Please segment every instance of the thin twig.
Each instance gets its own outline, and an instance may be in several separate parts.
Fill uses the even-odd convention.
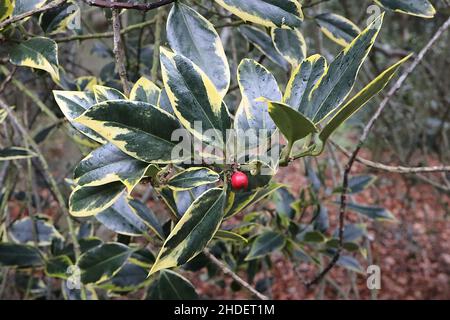
[[[59,43],[66,42],[75,41],[79,40],[80,41],[93,39],[108,38],[114,37],[114,32],[112,31],[108,31],[110,32],[97,33],[81,35],[77,35],[66,37],[53,39]],[[123,35],[132,31],[141,29],[142,30],[143,28],[155,23],[156,19],[156,17],[152,19],[141,23],[140,23],[129,26],[120,30],[121,35]]]
[[[362,135],[355,149],[351,155],[349,160],[345,168],[342,187],[339,216],[339,245],[332,259],[326,267],[312,280],[306,284],[309,287],[318,283],[325,277],[328,272],[332,269],[339,259],[343,246],[343,239],[345,216],[347,202],[347,198],[349,175],[356,159],[372,128],[384,109],[388,104],[390,100],[402,86],[407,78],[421,62],[425,55],[446,30],[450,27],[450,18],[448,18],[445,23],[441,26],[430,40],[420,52],[412,63],[400,77],[394,85],[380,104],[376,112],[365,127]]]
[[[88,5],[93,6],[104,8],[117,9],[133,9],[143,11],[147,11],[155,9],[165,5],[172,4],[176,0],[161,0],[157,2],[153,3],[143,3],[121,2],[116,2],[109,0],[84,0]]]
[[[47,11],[57,7],[68,1],[66,0],[56,0],[46,5],[21,14],[19,15],[14,16],[0,23],[0,30],[13,23],[17,22],[33,15]]]
[[[12,79],[17,68],[18,67],[14,66],[10,73],[9,73],[1,84],[0,87],[0,93],[2,93],[3,92],[5,88]]]
[[[269,298],[261,293],[259,292],[248,283],[231,270],[223,263],[219,260],[212,254],[208,251],[204,249],[204,253],[211,261],[213,263],[225,274],[230,276],[237,282],[257,297],[258,299],[263,300],[269,300]]]
[[[153,49],[152,65],[151,72],[151,80],[156,83],[159,65],[160,46],[161,44],[161,36],[162,30],[161,25],[163,21],[163,17],[164,11],[163,9],[159,9],[158,11],[155,29]]]
[[[355,161],[365,165],[366,166],[375,169],[385,171],[392,173],[409,174],[425,173],[446,172],[450,172],[450,166],[441,166],[419,167],[415,167],[395,166],[387,165],[369,160],[358,156]],[[335,143],[336,142],[331,141],[330,143],[337,148],[344,154],[348,157],[351,157],[351,152],[342,147]]]
[[[130,93],[130,89],[127,77],[127,73],[125,65],[125,60],[122,42],[121,33],[120,31],[121,27],[119,13],[119,9],[112,9],[112,19],[114,39],[114,47],[113,51],[115,56],[116,63],[116,67],[119,74],[120,79],[122,83],[124,93],[127,97]]]

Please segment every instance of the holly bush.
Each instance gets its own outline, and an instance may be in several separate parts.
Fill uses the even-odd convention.
[[[305,263],[322,269],[327,258],[337,257],[336,264],[357,273],[364,272],[358,260],[368,258],[363,241],[367,236],[366,223],[348,223],[343,230],[331,227],[328,211],[337,207],[335,199],[342,191],[342,185],[325,185],[325,168],[316,168],[311,164],[324,150],[332,134],[380,92],[408,59],[407,55],[364,82],[357,77],[365,61],[375,46],[385,18],[382,9],[428,18],[434,17],[435,9],[428,1],[379,0],[372,8],[377,8],[362,29],[341,14],[316,11],[320,3],[292,0],[139,1],[135,2],[87,1],[5,0],[0,6],[1,71],[3,79],[0,117],[5,129],[0,147],[2,164],[0,265],[4,267],[3,280],[14,272],[17,284],[29,297],[62,296],[67,299],[89,299],[139,293],[150,299],[197,298],[196,289],[182,274],[185,270],[195,271],[207,267],[207,279],[217,279],[222,272],[231,273],[236,284],[242,285],[240,275],[247,274],[245,282],[252,284],[259,271],[273,267],[270,258],[273,253],[282,254],[294,263]],[[54,140],[57,131],[58,139],[66,137],[76,145],[84,156],[61,180],[56,179],[48,165],[52,156],[40,150],[49,137]],[[310,182],[295,196],[288,185],[276,183],[277,171],[303,162]],[[394,216],[383,208],[352,202],[347,207],[368,220],[395,220]],[[12,216],[6,207],[21,179],[27,181],[23,197],[27,214]],[[319,34],[325,35],[337,50],[338,55],[325,57],[309,46]],[[347,190],[351,195],[361,192],[375,180],[373,175],[360,175],[349,178]],[[74,58],[86,55],[85,41],[92,41],[91,54],[108,62],[101,68],[84,58],[86,65],[99,70],[93,74]],[[24,98],[30,103],[10,104],[16,97],[5,92]],[[50,200],[43,200],[41,189],[48,189]],[[37,184],[33,176],[45,182]]]

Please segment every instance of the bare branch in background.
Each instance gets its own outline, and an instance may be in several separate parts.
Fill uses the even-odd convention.
[[[259,292],[248,283],[231,270],[223,263],[219,260],[212,254],[209,251],[205,250],[204,253],[211,261],[214,264],[221,269],[222,272],[230,276],[237,282],[257,297],[258,299],[263,300],[269,300],[269,298]]]
[[[419,167],[413,167],[397,166],[387,165],[369,160],[360,157],[356,157],[355,161],[360,163],[368,167],[375,169],[389,172],[393,173],[406,174],[428,173],[445,172],[450,172],[450,166],[441,166]],[[352,154],[347,150],[334,142],[330,142],[349,158]]]
[[[93,6],[105,8],[116,9],[133,9],[143,11],[147,11],[155,9],[165,5],[172,4],[176,0],[161,0],[157,2],[151,3],[141,3],[121,2],[117,2],[106,0],[84,0],[88,5]]]
[[[11,24],[17,22],[33,15],[47,11],[57,7],[68,1],[66,0],[56,0],[46,5],[24,13],[19,15],[14,16],[0,23],[0,29],[2,29]]]
[[[425,55],[442,35],[450,26],[450,18],[448,18],[444,24],[439,28],[431,39],[420,52],[412,63],[397,81],[380,104],[378,108],[373,116],[365,127],[362,135],[360,138],[357,146],[350,156],[349,160],[345,167],[341,195],[339,217],[339,246],[336,250],[336,252],[332,259],[326,267],[312,280],[306,284],[307,288],[320,282],[334,266],[339,259],[343,248],[343,239],[345,216],[347,201],[347,196],[349,176],[354,163],[357,159],[359,153],[371,130],[390,100],[402,86],[408,77],[422,61]]]
[[[130,92],[130,89],[127,77],[127,73],[125,64],[125,60],[123,47],[121,35],[121,26],[119,14],[119,10],[115,9],[112,12],[113,34],[114,36],[114,49],[113,49],[115,57],[116,63],[116,68],[119,74],[122,84],[125,95],[128,96]]]

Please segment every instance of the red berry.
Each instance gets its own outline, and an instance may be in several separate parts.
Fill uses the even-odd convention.
[[[231,182],[233,189],[239,190],[242,189],[247,189],[248,187],[248,178],[246,174],[238,171],[234,173],[233,174],[231,178]]]

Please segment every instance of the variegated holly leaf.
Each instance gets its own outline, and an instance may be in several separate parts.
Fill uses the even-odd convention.
[[[235,116],[235,128],[244,132],[249,129],[262,130],[267,130],[269,134],[275,131],[276,127],[268,112],[268,101],[281,101],[282,95],[275,78],[266,68],[255,61],[248,59],[243,59],[238,68],[238,79],[242,100]]]
[[[223,102],[222,97],[216,87],[205,73],[196,65],[191,61],[183,56],[172,53],[165,48],[161,48],[161,60],[162,74],[166,90],[175,114],[185,128],[201,141],[223,147],[223,141],[226,131],[230,126],[231,122],[227,108]],[[206,130],[214,131],[214,138],[209,135],[203,135]]]
[[[9,17],[12,13],[14,9],[14,0],[5,0],[1,2],[0,3],[0,22]]]
[[[225,194],[222,189],[215,188],[207,191],[194,201],[189,208],[176,225],[165,242],[150,272],[152,274],[160,270],[174,267],[182,265],[189,261],[200,253],[208,244],[218,229],[222,221],[224,214]]]
[[[105,243],[89,250],[82,255],[76,265],[81,269],[81,282],[85,284],[90,283],[97,283],[110,278],[116,274],[125,263],[128,258],[132,254],[132,250],[126,245],[119,243]]]
[[[107,143],[93,151],[78,164],[74,171],[74,180],[78,185],[89,186],[100,186],[111,182],[120,181],[126,186],[129,194],[136,185],[143,177],[150,165],[150,164],[131,157],[122,151],[111,143]]]
[[[13,13],[13,17],[33,10],[34,9],[42,7],[45,4],[46,0],[15,0],[15,4]]]
[[[227,196],[227,202],[225,211],[226,215],[226,219],[232,217],[240,212],[245,209],[253,205],[266,198],[284,185],[273,183],[265,187],[261,188],[257,190],[241,192],[236,192],[230,191]]]
[[[359,92],[338,111],[325,126],[320,133],[319,137],[322,142],[321,152],[323,150],[325,142],[326,142],[336,129],[371,100],[377,94],[384,89],[384,88],[394,76],[399,67],[410,58],[411,54],[396,63],[384,71]]]
[[[137,290],[143,287],[148,284],[151,279],[147,279],[147,275],[148,273],[146,269],[140,266],[127,262],[113,277],[108,280],[98,284],[99,287],[105,290],[111,291],[115,293],[124,293]]]
[[[143,203],[135,199],[129,200],[129,204],[132,208],[137,216],[139,216],[146,226],[151,230],[161,239],[165,239],[165,236],[162,225],[152,210]]]
[[[177,273],[170,270],[163,270],[160,274],[157,286],[159,298],[163,300],[194,300],[198,299],[198,295],[196,292],[194,287],[191,282],[181,275]]]
[[[424,18],[433,18],[437,12],[429,0],[373,0],[378,4],[386,8],[394,11]]]
[[[148,103],[158,107],[161,91],[161,89],[156,86],[151,80],[144,76],[142,76],[135,84],[132,89],[130,93],[130,100],[135,101],[140,101]]]
[[[263,257],[283,248],[286,242],[286,239],[284,235],[276,232],[271,231],[267,231],[257,237],[253,242],[249,253],[245,259],[247,261],[257,259]]]
[[[345,99],[351,91],[354,85],[358,73],[363,63],[372,47],[379,32],[382,24],[384,14],[382,14],[371,24],[347,47],[342,51],[330,65],[326,73],[315,86],[311,94],[310,108],[313,122],[317,123],[327,118]]]
[[[103,144],[107,141],[94,131],[83,125],[74,121],[74,119],[80,116],[88,109],[95,104],[95,99],[93,94],[85,92],[75,91],[62,91],[54,90],[53,93],[55,100],[60,108],[62,112],[71,124],[73,126],[79,131],[88,137],[95,141]]]
[[[257,28],[249,25],[245,25],[238,28],[239,31],[244,37],[248,41],[271,60],[273,62],[278,65],[285,70],[289,70],[289,64],[287,60],[283,56],[276,48],[271,38],[268,34]]]
[[[111,100],[124,100],[128,99],[126,97],[123,93],[116,89],[109,87],[98,85],[94,85],[94,93],[96,102],[99,103]]]
[[[139,236],[143,234],[148,232],[148,228],[144,222],[137,214],[133,207],[131,207],[128,200],[126,196],[122,194],[116,201],[112,206],[101,212],[95,215],[95,218],[104,225],[108,229],[117,233],[132,236]]]
[[[224,97],[228,90],[230,82],[230,71],[227,58],[220,38],[216,31],[211,23],[197,12],[186,5],[177,2],[172,8],[167,21],[167,37],[171,48],[175,52],[188,58],[202,70],[209,78],[213,82],[222,98]]]
[[[206,185],[217,182],[220,178],[219,174],[212,170],[208,168],[197,167],[193,167],[188,169],[184,170],[177,174],[173,176],[167,181],[167,185],[173,190],[180,191],[187,190],[204,185]]]
[[[225,230],[218,230],[214,236],[214,239],[217,239],[222,240],[227,242],[231,242],[244,243],[244,244],[248,243],[248,240],[244,237],[237,233]]]
[[[115,203],[118,198],[125,192],[125,186],[120,182],[113,182],[108,184],[99,186],[79,186],[74,189],[69,199],[69,210],[72,215],[76,217],[87,217],[92,216],[105,210]]]
[[[41,27],[46,34],[55,34],[65,32],[73,27],[75,27],[77,22],[80,21],[81,13],[81,9],[74,1],[69,1],[57,7],[50,10],[46,11],[40,16],[39,23]]]
[[[172,159],[172,151],[177,143],[172,141],[172,135],[174,131],[180,128],[179,122],[172,116],[161,109],[149,104],[137,101],[117,100],[112,100],[95,105],[80,116],[75,121],[80,123],[95,131],[122,151],[132,157],[142,161],[154,163],[162,163],[181,162],[187,159],[185,158]],[[190,153],[184,153],[186,157],[190,157]]]
[[[259,24],[268,27],[288,27],[292,28],[301,26],[303,19],[303,15],[300,3],[296,0],[227,0],[214,0],[219,4],[232,13],[239,17],[243,20]]]
[[[273,43],[278,52],[290,63],[293,68],[297,67],[306,57],[307,52],[307,48],[305,40],[301,32],[297,28],[293,29],[272,28],[271,34]]]
[[[283,99],[284,102],[294,109],[311,119],[311,112],[308,108],[310,104],[311,95],[310,94],[327,69],[327,63],[324,57],[317,55],[313,55],[302,62],[298,67],[293,70],[291,77],[287,85]]]
[[[13,48],[10,53],[10,59],[11,63],[20,66],[24,66],[43,70],[49,73],[55,81],[59,81],[58,47],[56,42],[48,38],[42,37],[35,37],[20,43]]]
[[[321,31],[330,39],[340,45],[344,47],[348,46],[360,33],[362,31],[353,22],[343,16],[332,13],[323,13],[315,17],[316,21],[320,27]]]
[[[21,159],[32,158],[37,156],[37,154],[30,150],[20,147],[7,147],[9,148],[0,149],[0,161],[15,160]]]

